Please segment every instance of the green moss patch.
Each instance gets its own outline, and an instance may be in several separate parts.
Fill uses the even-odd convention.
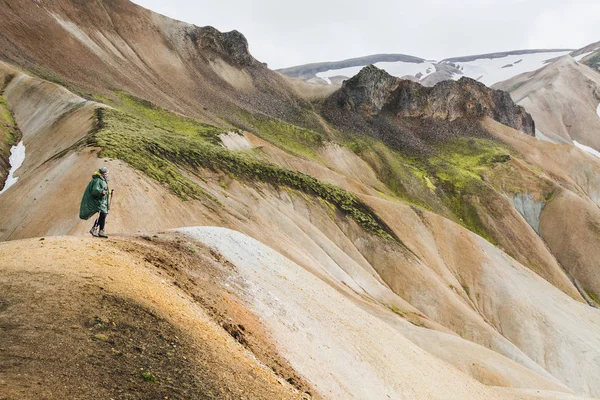
[[[420,317],[424,317],[413,312],[405,311],[401,309],[394,305],[391,305],[390,308],[391,311],[398,315],[412,324],[419,327],[424,327],[426,326],[422,323]]]
[[[168,185],[173,192],[183,199],[198,198],[205,194],[200,187],[184,176],[176,164],[163,157],[168,154],[173,158],[177,158],[181,146],[185,146],[194,141],[185,134],[168,130],[155,125],[150,121],[141,119],[112,109],[97,109],[96,113],[100,127],[95,136],[95,144],[103,148],[99,156],[104,157],[121,159],[142,172],[161,183]],[[206,146],[202,138],[195,138],[201,145]]]
[[[431,208],[427,204],[434,201],[435,196],[432,194],[435,190],[434,181],[427,171],[421,166],[418,159],[413,160],[403,154],[390,148],[382,142],[372,138],[358,136],[344,142],[347,147],[367,162],[376,173],[379,179],[388,186],[397,197],[409,203],[425,208]]]
[[[461,224],[492,243],[496,244],[495,240],[489,235],[481,219],[478,198],[485,198],[486,193],[494,189],[483,182],[483,176],[497,164],[503,164],[510,161],[513,151],[507,146],[497,141],[489,139],[460,137],[451,140],[437,147],[438,154],[428,160],[429,164],[427,169],[435,176],[438,185],[443,194],[443,202],[459,220]]]
[[[484,175],[496,165],[510,162],[513,152],[509,147],[495,140],[482,138],[456,137],[433,147],[432,155],[417,157],[393,150],[380,141],[370,138],[358,137],[346,142],[347,147],[364,159],[376,172],[379,178],[398,196],[408,202],[452,218],[462,225],[493,243],[493,239],[488,235],[480,217],[479,205],[476,199],[480,196],[484,196],[486,191],[493,190],[483,181]]]
[[[248,112],[239,112],[238,116],[243,122],[241,126],[261,138],[292,154],[315,160],[319,160],[316,152],[318,148],[322,146],[327,139],[324,135],[311,129],[307,129],[261,114],[252,114]]]
[[[155,375],[148,371],[145,371],[141,373],[141,375],[144,381],[151,383],[156,383],[158,382],[158,378]]]
[[[8,74],[4,76],[4,79],[2,87],[0,88],[0,92],[2,92],[5,90],[5,89],[10,83],[14,78],[16,76],[13,74]],[[1,95],[2,93],[0,93]]]
[[[0,157],[7,161],[10,154],[10,148],[14,145],[16,145],[20,137],[20,134],[10,111],[4,99],[0,95]]]
[[[448,141],[436,147],[437,154],[429,159],[430,166],[439,180],[450,182],[457,188],[463,188],[474,182],[480,182],[486,172],[490,170],[495,164],[508,162],[513,152],[509,147],[497,141],[489,139],[460,137]]]
[[[219,135],[225,132],[224,130],[202,122],[196,119],[180,115],[161,108],[146,100],[138,98],[123,92],[116,92],[114,98],[110,98],[102,96],[95,96],[96,100],[111,105],[124,113],[145,121],[146,125],[154,125],[166,131],[176,132],[190,136],[196,136],[209,143],[216,144],[220,143]]]
[[[0,96],[0,125],[14,126],[15,124],[14,118],[8,108],[8,106],[4,98]]]

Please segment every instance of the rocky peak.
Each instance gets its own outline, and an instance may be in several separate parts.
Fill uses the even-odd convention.
[[[228,32],[221,32],[212,26],[202,27],[193,26],[187,33],[188,36],[199,50],[204,53],[208,51],[214,53],[233,65],[241,67],[253,65],[257,62],[250,53],[247,40],[243,34],[236,30]]]
[[[392,76],[385,71],[378,68],[372,65],[368,65],[361,70],[358,74],[343,83],[341,91],[345,94],[340,97],[340,101],[339,105],[345,109],[359,111],[364,115],[372,116],[378,114],[389,100],[390,95],[397,87],[400,81],[398,78]]]
[[[488,116],[497,121],[530,135],[534,135],[535,129],[533,118],[522,107],[515,104],[507,92],[491,89],[477,81],[464,77],[457,81],[443,81],[432,87],[426,87],[416,82],[397,78],[371,65],[364,68],[354,77],[344,82],[341,89],[331,95],[338,107],[347,112],[359,112],[366,120],[380,114],[401,118],[418,118],[440,120],[451,122],[460,119],[471,118],[479,119]]]

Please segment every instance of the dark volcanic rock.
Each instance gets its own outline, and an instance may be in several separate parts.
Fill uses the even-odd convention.
[[[247,40],[244,35],[236,30],[228,32],[221,32],[215,28],[210,26],[204,27],[200,27],[192,26],[187,33],[190,38],[198,49],[202,52],[210,51],[218,55],[232,64],[238,66],[249,66],[257,62],[250,53]]]
[[[443,81],[432,87],[425,87],[418,83],[393,77],[386,72],[371,65],[364,68],[359,74],[344,82],[341,88],[329,97],[323,104],[322,111],[325,118],[346,132],[364,133],[379,138],[396,147],[422,151],[428,142],[459,135],[468,136],[488,136],[478,122],[487,115],[497,121],[530,135],[534,134],[535,128],[533,119],[522,107],[515,104],[507,92],[490,89],[483,84],[472,79],[463,77],[458,81]]]
[[[366,116],[373,116],[379,113],[388,101],[391,94],[399,84],[400,80],[390,75],[385,71],[377,68],[371,64],[361,70],[359,74],[344,82],[341,90],[337,92],[343,91],[342,96],[338,96],[338,105],[344,109],[350,111],[356,111]]]
[[[400,117],[416,117],[452,121],[462,118],[481,118],[488,116],[499,122],[533,136],[535,130],[533,119],[522,107],[515,104],[507,92],[491,89],[479,82],[469,78],[464,77],[457,81],[443,81],[432,87],[426,87],[412,81],[400,81],[397,87],[390,95],[386,110]]]

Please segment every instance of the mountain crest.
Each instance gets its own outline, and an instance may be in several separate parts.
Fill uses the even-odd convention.
[[[457,81],[449,80],[441,82],[432,87],[427,87],[415,82],[394,77],[375,66],[371,65],[364,68],[354,77],[344,82],[341,89],[332,95],[338,106],[347,111],[359,111],[366,119],[382,113],[400,118],[428,118],[439,120],[452,121],[463,118],[474,118],[479,119],[488,116],[499,122],[533,136],[535,129],[534,121],[524,108],[515,104],[507,92],[491,89],[476,80],[464,77]]]

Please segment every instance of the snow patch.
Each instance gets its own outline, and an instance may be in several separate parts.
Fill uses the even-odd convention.
[[[509,55],[498,58],[482,58],[466,62],[453,62],[445,61],[441,63],[453,65],[463,73],[453,75],[452,79],[458,80],[463,75],[480,81],[488,86],[506,80],[523,73],[536,70],[545,66],[547,61],[569,54],[569,50],[559,52],[548,52],[528,54]],[[409,75],[415,76],[421,73],[420,80],[435,72],[437,61],[433,60],[429,60],[417,63],[399,61],[395,62],[378,62],[373,65],[388,72],[392,76],[401,77]],[[330,84],[330,78],[336,76],[354,77],[365,66],[356,66],[339,69],[334,69],[318,73],[315,75]]]
[[[575,56],[572,58],[576,61],[579,61],[591,54],[598,50],[600,48],[596,48],[591,51],[581,54],[577,56]]]
[[[521,215],[525,220],[535,231],[540,236],[540,222],[541,212],[544,205],[544,201],[535,201],[535,200],[532,194],[525,193],[521,193],[513,196],[513,204],[515,208]]]
[[[250,149],[254,147],[245,135],[235,132],[229,132],[225,134],[220,134],[219,137],[224,147],[230,150],[246,150]]]
[[[491,59],[485,58],[467,62],[454,62],[458,69],[462,70],[463,75],[454,75],[453,79],[457,80],[464,75],[480,81],[488,86],[511,78],[522,73],[533,71],[546,66],[546,61],[569,54],[569,50],[564,52],[550,52],[515,55],[509,55],[504,57]],[[502,68],[510,64],[511,68]]]
[[[20,141],[16,146],[12,146],[11,150],[11,154],[9,158],[9,163],[11,167],[3,189],[0,191],[0,195],[1,194],[17,182],[18,178],[14,176],[15,172],[21,167],[24,161],[25,157],[25,147],[23,141]]]
[[[593,53],[593,51],[589,51],[591,52],[584,53],[580,55],[576,56],[575,56],[572,58],[576,61],[579,61],[592,53]]]
[[[578,141],[574,140],[573,143],[575,146],[586,152],[599,158],[600,158],[600,152],[599,152],[591,147],[587,146],[577,142]]]

